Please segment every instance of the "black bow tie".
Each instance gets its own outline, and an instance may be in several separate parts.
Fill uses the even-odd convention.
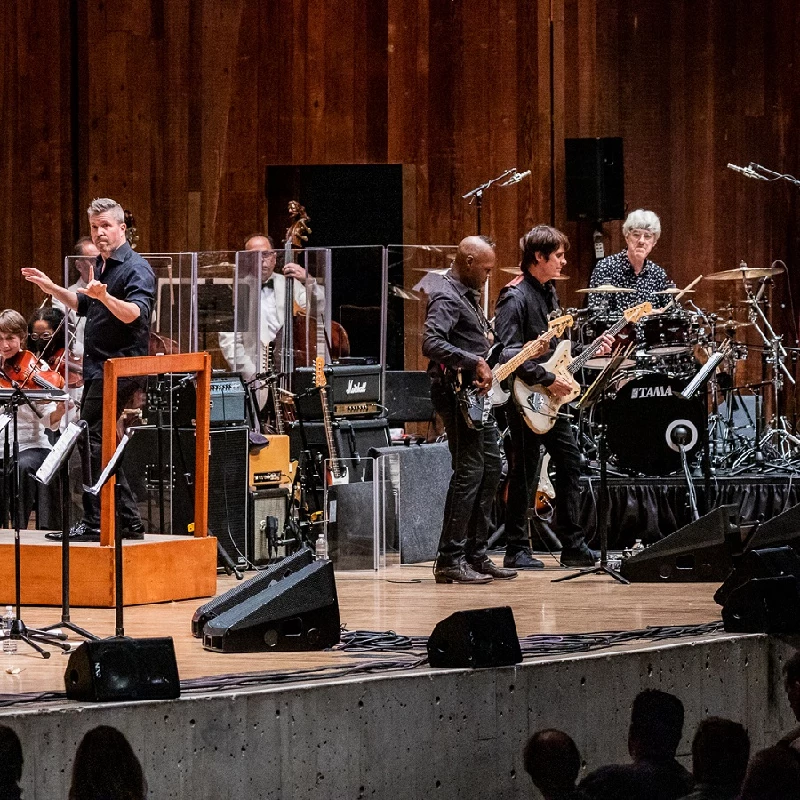
[[[274,289],[274,279],[270,277],[263,285],[263,287]]]

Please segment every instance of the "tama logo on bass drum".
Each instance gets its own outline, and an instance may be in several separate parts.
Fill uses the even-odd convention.
[[[648,398],[657,397],[672,396],[673,392],[671,386],[654,386],[650,387],[643,387],[633,388],[631,392],[631,399]]]

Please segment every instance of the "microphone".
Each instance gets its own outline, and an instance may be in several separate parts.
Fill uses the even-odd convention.
[[[741,167],[734,164],[728,163],[727,168],[753,179],[768,180],[765,176],[761,175],[753,170],[749,167]]]
[[[531,170],[527,170],[523,172],[516,172],[507,180],[501,184],[501,187],[509,186],[519,182],[525,178],[531,175]]]

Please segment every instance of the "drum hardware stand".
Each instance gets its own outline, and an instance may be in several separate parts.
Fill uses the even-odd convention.
[[[607,482],[606,426],[602,416],[602,410],[606,397],[606,390],[611,378],[617,370],[619,366],[629,355],[633,345],[626,348],[618,348],[608,364],[578,403],[581,408],[587,405],[600,405],[601,419],[597,426],[598,430],[597,446],[600,466],[599,495],[596,512],[596,525],[600,534],[601,556],[599,565],[591,568],[578,571],[553,580],[552,582],[562,582],[590,575],[607,575],[626,586],[630,582],[608,564],[608,528],[606,504],[608,491]]]
[[[18,409],[21,404],[28,405],[38,418],[43,417],[29,397],[13,380],[14,389],[0,391],[0,399],[6,399],[5,414],[10,416],[14,439],[11,458],[12,464],[13,496],[16,501],[16,508],[12,510],[14,533],[15,591],[15,617],[10,634],[11,639],[24,642],[44,658],[49,659],[51,653],[43,649],[42,644],[55,646],[66,652],[71,651],[71,646],[63,641],[67,638],[66,634],[27,628],[21,617],[21,542],[20,529],[22,522],[23,507],[22,490],[22,478],[19,457],[20,453],[18,435]],[[8,427],[6,423],[6,442],[8,435]]]

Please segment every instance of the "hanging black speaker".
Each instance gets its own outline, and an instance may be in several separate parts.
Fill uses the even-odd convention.
[[[293,573],[312,563],[313,559],[313,554],[309,547],[303,547],[299,551],[264,569],[258,571],[255,576],[237,585],[198,608],[193,616],[191,626],[193,637],[202,638],[205,624],[210,620],[270,587],[275,583],[284,579]]]
[[[581,138],[565,139],[565,175],[567,220],[585,219],[596,222],[624,218],[624,191],[623,140],[619,137],[604,138]]]
[[[180,686],[173,640],[171,637],[137,639],[125,637],[116,637],[108,639],[84,642],[71,653],[65,674],[66,695],[69,699],[100,702],[117,701],[174,699],[180,696]]]
[[[438,623],[428,640],[427,647],[429,662],[432,667],[457,668],[472,668],[506,666],[522,662],[522,655],[512,610],[509,606],[461,611],[455,613]]]
[[[709,513],[649,546],[642,552],[623,561],[620,570],[623,577],[632,582],[700,582],[725,580],[732,568],[732,554],[740,549],[741,536],[738,522],[739,508],[735,505],[726,505],[714,509]]]
[[[751,579],[730,593],[722,610],[724,629],[729,632],[783,634],[800,632],[800,582],[792,574],[779,577]]]
[[[788,546],[749,550],[736,560],[734,569],[725,579],[723,584],[716,591],[714,597],[715,602],[724,606],[733,592],[751,580],[792,576],[800,578],[800,557],[794,549]]]
[[[208,621],[204,627],[203,644],[205,649],[220,652],[303,651],[321,650],[332,646],[340,641],[340,615],[332,565],[328,560],[312,562]]]

